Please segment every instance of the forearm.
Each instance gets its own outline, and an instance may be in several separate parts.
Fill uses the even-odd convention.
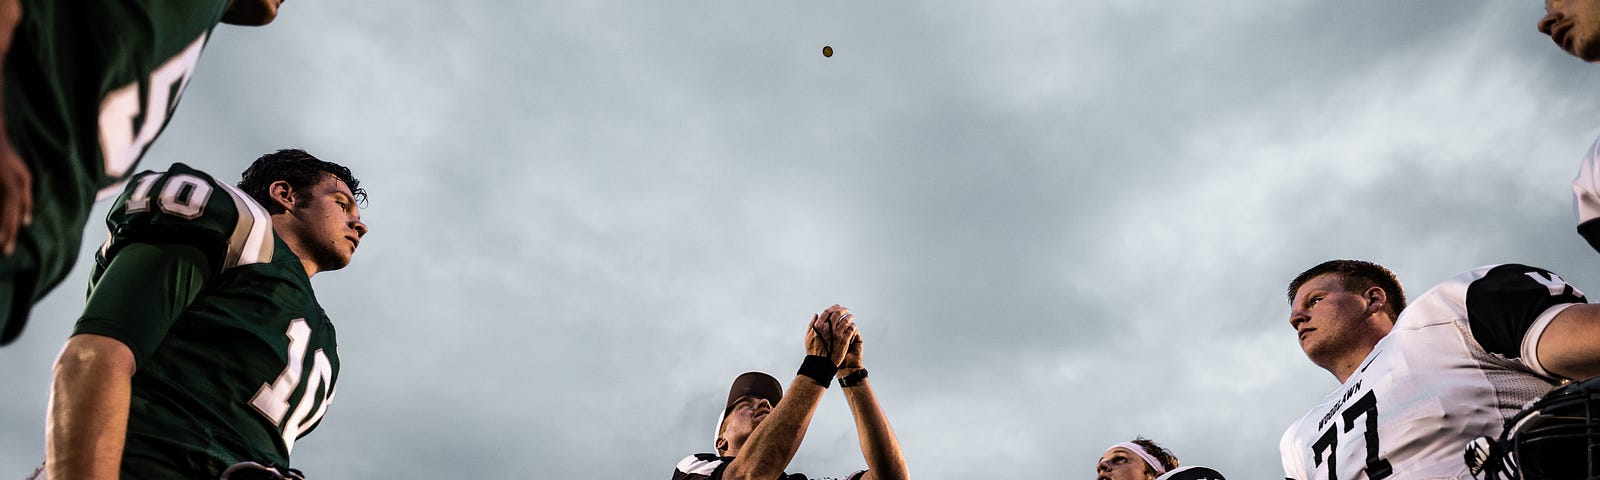
[[[723,478],[729,480],[756,479],[771,479],[780,475],[796,453],[825,389],[806,376],[797,376],[780,402],[759,424],[744,443],[737,455],[724,472]]]
[[[0,86],[4,86],[4,60],[11,49],[16,30],[20,23],[23,12],[22,0],[0,0]],[[5,129],[0,129],[0,135],[6,134]],[[3,95],[0,95],[0,105],[3,105]]]
[[[50,479],[116,479],[119,475],[120,460],[125,439],[134,362],[131,351],[119,341],[98,335],[80,334],[70,338],[56,363],[47,413],[46,432],[46,470]]]
[[[903,480],[909,478],[908,469],[897,439],[881,407],[877,402],[868,379],[863,379],[860,385],[843,389],[854,417],[862,453],[868,467],[866,479],[873,480]]]

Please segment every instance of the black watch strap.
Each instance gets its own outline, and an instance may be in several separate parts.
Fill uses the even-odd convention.
[[[840,378],[840,385],[845,388],[858,386],[864,383],[865,380],[868,376],[868,372],[864,367],[844,377]]]

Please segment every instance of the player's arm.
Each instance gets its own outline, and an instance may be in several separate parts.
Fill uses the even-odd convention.
[[[211,268],[208,259],[198,248],[182,245],[134,243],[125,247],[114,257],[93,287],[83,315],[55,365],[46,422],[46,470],[49,478],[117,479],[125,437],[131,391],[131,380],[139,362],[155,348],[181,312],[199,292]]]
[[[8,128],[4,115],[4,97],[0,94],[0,254],[7,255],[13,253],[21,226],[31,221],[32,204],[31,173],[15,150],[9,138]],[[13,36],[22,16],[22,0],[0,0],[0,92],[4,92],[4,61],[11,48]]]
[[[735,458],[729,462],[722,475],[725,480],[767,479],[777,478],[792,459],[798,448],[825,389],[806,376],[797,376],[780,402],[750,435]]]
[[[117,479],[119,475],[119,468],[126,428],[132,377],[135,367],[132,352],[118,340],[94,334],[80,334],[70,338],[56,362],[47,415],[46,446],[46,460],[47,478]]]
[[[1555,316],[1538,339],[1537,348],[1538,360],[1545,370],[1568,379],[1584,379],[1600,375],[1600,304],[1578,304],[1566,308]]]
[[[1584,295],[1555,273],[1540,268],[1514,264],[1504,264],[1476,269],[1456,277],[1468,282],[1460,306],[1465,308],[1472,336],[1485,351],[1512,359],[1532,373],[1547,377],[1556,376],[1572,379],[1581,379],[1600,374],[1600,312],[1595,305],[1587,304]]]
[[[798,373],[783,398],[753,431],[740,449],[738,454],[723,471],[722,478],[726,480],[773,479],[780,475],[796,453],[812,417],[826,388],[809,376]],[[847,310],[836,305],[813,318],[807,332],[805,343],[808,356],[826,357],[836,368],[843,358],[850,342],[855,336],[855,327]]]
[[[868,468],[861,480],[905,480],[909,478],[907,466],[897,439],[881,407],[876,400],[862,363],[863,342],[859,335],[851,343],[845,358],[841,364],[838,374],[855,421],[860,446]],[[843,384],[847,380],[853,382],[848,385]]]

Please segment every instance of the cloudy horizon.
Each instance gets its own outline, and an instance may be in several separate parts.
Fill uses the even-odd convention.
[[[1105,447],[1143,434],[1171,448],[1184,463],[1210,466],[1233,478],[1282,478],[1276,445],[1284,429],[1338,384],[1304,358],[1288,325],[1284,285],[1301,270],[1332,257],[1370,259],[1394,269],[1413,298],[1435,283],[1479,265],[1513,262],[1549,267],[1581,289],[1600,289],[1600,261],[1574,232],[1569,185],[1581,156],[1600,133],[1600,107],[1591,99],[1600,69],[1562,54],[1534,26],[1544,11],[1538,2],[1267,2],[1150,5],[1124,2],[536,2],[352,2],[286,2],[275,24],[260,28],[218,27],[170,126],[144,158],[141,170],[182,162],[229,179],[260,153],[293,146],[351,167],[370,193],[368,235],[348,269],[316,275],[317,297],[341,330],[339,396],[316,431],[296,444],[293,463],[311,478],[665,478],[679,458],[708,450],[719,404],[737,373],[761,369],[787,382],[803,355],[802,338],[809,315],[838,302],[856,313],[875,390],[917,478],[1088,478]],[[50,366],[80,309],[92,254],[84,254],[72,276],[36,308],[24,336],[0,353],[0,477],[25,475],[40,462]],[[789,471],[840,476],[864,466],[838,387],[829,390]],[[102,203],[85,234],[84,253],[105,239]]]

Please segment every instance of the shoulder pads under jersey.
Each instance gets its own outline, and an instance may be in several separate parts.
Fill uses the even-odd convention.
[[[220,272],[237,266],[271,261],[274,246],[271,219],[264,208],[235,186],[218,181],[210,175],[176,162],[165,172],[146,171],[133,176],[112,207],[107,217],[109,237],[98,253],[102,262],[108,261],[124,245],[131,243],[175,243],[192,245],[204,252]]]

